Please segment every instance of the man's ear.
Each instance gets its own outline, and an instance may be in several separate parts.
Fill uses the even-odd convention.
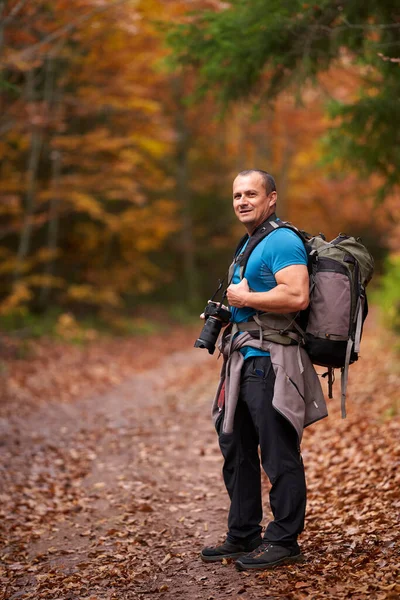
[[[269,207],[271,208],[275,206],[277,201],[277,193],[278,192],[274,191],[270,193]]]

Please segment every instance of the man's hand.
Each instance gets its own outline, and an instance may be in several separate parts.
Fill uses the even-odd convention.
[[[234,307],[241,308],[249,305],[248,302],[249,298],[250,290],[247,279],[243,278],[239,284],[232,284],[228,287],[227,292],[227,298],[230,305]]]
[[[203,320],[205,320],[205,314],[204,312],[200,314],[200,318]],[[225,310],[229,310],[229,308],[223,304],[221,305]],[[213,302],[212,300],[208,300],[208,304],[212,303]],[[224,326],[226,325],[225,323]]]
[[[260,312],[288,313],[303,310],[308,306],[309,298],[309,279],[307,267],[301,264],[286,267],[275,273],[275,277],[277,285],[268,291],[264,292],[254,292],[249,289],[248,283],[245,278],[237,285],[232,284],[227,291],[228,300],[231,305],[238,308],[248,307]]]

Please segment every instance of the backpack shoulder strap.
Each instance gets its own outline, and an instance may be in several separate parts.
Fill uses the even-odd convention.
[[[239,255],[242,248],[245,244],[249,238],[249,234],[245,234],[239,241],[234,253],[234,259]]]
[[[235,252],[235,264],[239,264],[240,268],[240,279],[244,278],[244,274],[250,255],[258,244],[273,231],[279,228],[286,228],[291,230],[298,235],[305,245],[307,241],[306,236],[299,230],[289,222],[278,220],[274,212],[268,219],[258,226],[251,236],[245,235],[240,241]],[[249,240],[243,251],[241,251],[247,240]]]

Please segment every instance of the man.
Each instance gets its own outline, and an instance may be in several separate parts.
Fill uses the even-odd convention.
[[[234,369],[240,369],[238,378],[237,403],[228,409],[225,397],[225,407],[217,421],[220,448],[224,457],[223,476],[231,502],[228,520],[228,535],[223,545],[203,548],[201,558],[207,563],[230,557],[237,557],[236,566],[240,569],[267,569],[279,564],[303,560],[296,539],[303,529],[306,503],[306,488],[303,463],[300,452],[301,428],[327,414],[318,379],[305,353],[300,355],[300,345],[283,345],[264,339],[261,331],[260,340],[249,334],[249,329],[240,330],[242,325],[248,327],[262,313],[294,314],[307,307],[309,299],[309,280],[307,266],[307,255],[303,243],[296,233],[286,228],[276,228],[255,247],[249,258],[244,279],[240,279],[239,266],[234,267],[232,282],[227,289],[227,298],[232,311],[233,329],[230,344],[224,344],[225,368],[221,384],[230,376],[229,390],[232,395]],[[257,228],[268,219],[276,220],[275,213],[277,194],[274,180],[270,174],[259,169],[240,172],[233,182],[233,206],[236,216],[245,227],[250,238]],[[269,523],[262,539],[260,523],[262,519],[261,476],[258,445],[261,451],[261,463],[271,483],[270,502],[274,520]],[[296,406],[285,407],[286,397],[294,394]],[[303,360],[308,381],[304,386],[303,370],[296,365]],[[304,417],[304,403],[316,413]],[[287,375],[290,369],[296,369],[297,382]],[[291,414],[300,415],[300,424],[294,425]],[[312,406],[305,388],[312,389]],[[220,386],[218,392],[219,399],[227,387]],[[282,401],[282,410],[277,406]]]

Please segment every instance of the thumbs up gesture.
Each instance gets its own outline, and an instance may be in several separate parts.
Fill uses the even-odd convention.
[[[248,305],[250,290],[247,279],[243,278],[238,284],[232,284],[228,287],[227,292],[227,298],[230,305],[234,307],[242,308]]]

